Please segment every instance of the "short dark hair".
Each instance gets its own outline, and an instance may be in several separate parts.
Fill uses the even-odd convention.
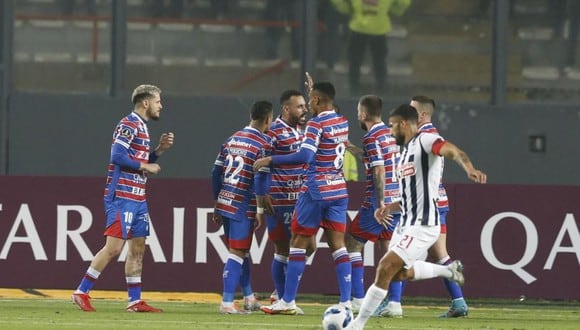
[[[364,95],[359,99],[359,103],[363,106],[364,106],[368,114],[373,117],[380,117],[382,113],[382,100],[379,96],[375,95]]]
[[[411,100],[423,104],[430,104],[435,110],[436,106],[434,99],[428,97],[423,95],[415,95],[417,96],[413,96]]]
[[[312,89],[312,90],[322,94],[327,97],[331,100],[334,100],[336,94],[335,87],[329,82],[318,82],[313,84]]]
[[[408,104],[402,104],[397,107],[391,112],[390,117],[398,116],[402,118],[403,120],[412,122],[417,123],[418,121],[418,112],[415,107],[412,106]]]
[[[296,90],[287,90],[283,92],[280,97],[280,105],[283,105],[290,100],[291,97],[298,96],[302,96],[304,95],[300,92]]]
[[[266,119],[269,114],[273,112],[273,107],[272,103],[268,101],[262,100],[263,101],[258,101],[252,104],[250,114],[251,112],[251,119],[254,120],[262,120]]]

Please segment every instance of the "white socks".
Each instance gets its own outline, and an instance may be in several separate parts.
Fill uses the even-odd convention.
[[[451,271],[445,266],[435,264],[423,261],[416,261],[413,266],[414,272],[415,274],[413,279],[410,280],[414,281],[439,277],[450,278],[452,275]]]

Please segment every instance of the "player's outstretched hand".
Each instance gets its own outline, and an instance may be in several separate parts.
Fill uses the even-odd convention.
[[[468,173],[468,178],[477,183],[485,184],[487,181],[487,175],[484,173],[476,169],[474,169]]]
[[[160,141],[158,149],[159,151],[163,151],[167,150],[173,146],[174,140],[174,134],[173,132],[169,132],[167,133],[163,133],[160,138]]]
[[[262,225],[265,221],[265,214],[256,214],[254,226],[254,230],[258,230]]]
[[[261,158],[256,160],[253,165],[253,167],[254,171],[258,171],[261,168],[270,166],[271,162],[271,157],[264,157],[266,158]]]
[[[305,72],[306,77],[305,86],[308,93],[310,93],[312,91],[313,87],[313,79],[309,72]]]
[[[388,205],[376,209],[374,213],[375,220],[386,228],[387,227],[391,224],[393,217],[391,213],[390,214],[390,209]]]
[[[275,211],[274,210],[272,197],[269,195],[265,195],[263,200],[264,206],[264,213],[270,215],[274,215]]]
[[[221,226],[222,222],[222,216],[216,212],[215,207],[214,209],[213,215],[212,217],[212,221],[219,226]]]
[[[148,173],[153,174],[157,174],[159,173],[161,169],[159,164],[155,163],[141,163],[141,167],[140,170],[142,170]]]

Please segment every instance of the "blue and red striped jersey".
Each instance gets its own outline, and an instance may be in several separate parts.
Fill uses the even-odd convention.
[[[113,133],[112,150],[115,143],[128,150],[129,157],[134,161],[149,163],[150,141],[147,124],[140,116],[133,112],[120,120]],[[105,197],[105,201],[111,201],[115,198],[119,198],[137,201],[146,201],[146,190],[147,172],[127,168],[123,168],[110,162],[108,166],[108,174],[104,193]]]
[[[306,126],[305,137],[301,147],[311,150],[315,153],[315,159],[306,170],[304,184],[301,191],[310,193],[313,200],[330,200],[348,197],[346,182],[343,175],[342,169],[348,136],[348,122],[346,118],[337,114],[334,110],[322,112],[315,117],[309,120]]]
[[[439,187],[439,198],[437,204],[437,208],[444,210],[449,210],[449,203],[447,194],[443,184],[443,178],[444,162],[442,162],[441,180]],[[440,135],[436,127],[430,122],[422,124],[419,128],[419,131],[433,134]],[[442,159],[443,161],[443,156]]]
[[[378,206],[377,202],[373,177],[373,167],[380,166],[384,166],[385,170],[385,195],[384,202],[388,204],[400,201],[400,194],[398,180],[396,175],[395,168],[400,156],[399,151],[399,147],[396,143],[394,138],[391,134],[390,130],[382,121],[372,126],[363,137],[363,162],[365,167],[366,177],[366,187],[364,199],[362,205],[364,207],[372,207],[376,208]]]
[[[256,201],[254,189],[254,177],[253,164],[259,158],[270,156],[272,151],[271,142],[271,138],[254,128],[248,126],[230,136],[221,147],[214,164],[224,168],[221,189],[218,196],[216,204],[216,209],[219,214],[231,219],[241,220],[254,219],[256,210]],[[265,167],[259,171],[270,172],[268,167]]]
[[[304,164],[291,164],[287,165],[279,164],[272,167],[272,176],[271,185],[269,193],[272,197],[274,206],[296,205],[295,204],[302,185],[302,176],[304,173]],[[272,138],[273,155],[284,155],[294,153],[300,148],[304,135],[303,128],[299,126],[295,127],[288,125],[285,121],[278,117],[272,124],[267,134]]]

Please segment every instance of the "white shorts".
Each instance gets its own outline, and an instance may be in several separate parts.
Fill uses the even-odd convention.
[[[427,226],[418,225],[414,226],[397,226],[394,231],[389,246],[389,251],[392,251],[398,255],[405,263],[405,268],[411,268],[416,260],[425,260],[428,254],[428,250],[437,240],[440,234],[440,226]]]

